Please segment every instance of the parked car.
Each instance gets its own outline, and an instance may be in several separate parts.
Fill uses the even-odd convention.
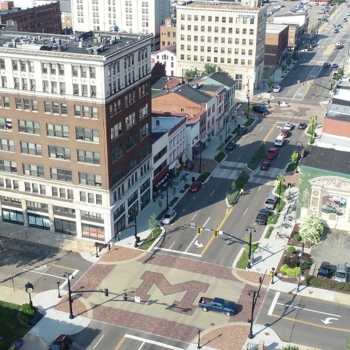
[[[280,92],[281,91],[281,87],[279,86],[274,86],[273,88],[273,92],[276,93]]]
[[[265,155],[266,158],[272,160],[270,159],[275,159],[277,157],[278,153],[278,149],[276,148],[269,148]]]
[[[268,161],[263,161],[260,165],[260,169],[265,171],[269,170],[269,169],[271,165],[272,164]]]
[[[231,151],[235,148],[235,144],[236,145],[234,141],[231,141],[227,143],[226,148],[227,151]]]
[[[324,62],[323,67],[325,68],[327,68],[331,67],[331,64],[327,62]]]
[[[281,101],[283,102],[280,102],[279,106],[282,107],[290,107],[290,106],[287,102]]]
[[[198,304],[198,307],[202,309],[204,312],[211,311],[215,311],[221,313],[225,313],[229,317],[235,314],[236,303],[231,301],[226,300],[222,298],[214,297],[216,298],[200,297]]]
[[[241,126],[238,130],[238,133],[236,133],[240,136],[243,136],[246,132],[247,134],[247,128],[243,126],[242,128]]]
[[[298,128],[298,129],[303,130],[305,130],[307,128],[307,124],[303,123],[299,123]]]
[[[334,266],[333,268],[329,262],[322,262],[318,272],[317,275],[317,277],[327,278],[331,278],[334,272]]]
[[[339,31],[336,27],[336,29],[334,29],[334,33],[339,33]]]
[[[202,184],[200,181],[195,181],[191,184],[190,188],[190,192],[196,192],[201,188]]]
[[[49,350],[64,350],[70,348],[72,345],[72,340],[69,335],[61,334],[61,335],[57,337],[55,341],[50,345]]]
[[[293,124],[289,122],[288,122],[284,125],[283,129],[286,130],[292,130],[293,128]]]
[[[332,64],[332,68],[337,68],[340,66],[338,64],[334,63]]]
[[[342,28],[344,27],[340,24],[338,24],[337,26],[338,28]]]
[[[266,225],[267,223],[268,218],[270,215],[271,213],[269,209],[263,208],[264,209],[260,209],[256,217],[255,222],[260,225]]]
[[[338,264],[337,269],[336,269],[334,277],[335,281],[342,282],[347,282],[347,268],[346,264]]]
[[[343,22],[348,22],[347,18],[345,18],[344,17]]]
[[[271,194],[269,194],[265,202],[265,208],[272,210],[274,210],[279,200],[279,197],[275,195]]]
[[[177,213],[174,209],[170,209],[164,216],[162,222],[163,224],[168,225],[176,218],[177,214]]]
[[[252,111],[263,114],[270,114],[271,112],[266,108],[262,106],[258,106],[256,105],[252,107]]]
[[[289,134],[289,130],[283,129],[282,130],[280,134],[282,136],[286,138],[286,136],[287,138]]]

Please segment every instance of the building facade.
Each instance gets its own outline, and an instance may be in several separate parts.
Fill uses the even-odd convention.
[[[159,63],[165,66],[165,75],[169,77],[173,77],[175,74],[177,68],[176,59],[176,45],[174,44],[175,45],[171,45],[153,53],[152,53],[151,57],[152,59],[152,63]]]
[[[45,4],[35,7],[23,9],[13,7],[13,2],[8,2],[8,9],[0,11],[0,23],[5,25],[9,21],[15,26],[18,31],[36,33],[47,33],[60,34],[62,30],[62,26],[59,2],[54,2],[47,4]]]
[[[258,0],[246,7],[239,3],[219,1],[214,4],[202,1],[191,1],[186,4],[177,6],[177,52],[178,76],[184,76],[187,71],[197,69],[203,73],[205,64],[217,65],[237,82],[236,91],[245,95],[248,91],[252,92],[258,88],[263,81],[263,73],[265,53],[265,41],[267,10],[267,6],[262,6]]]
[[[6,221],[108,242],[116,232],[123,230],[135,213],[143,209],[150,200],[152,167],[151,152],[151,113],[150,73],[151,35],[125,35],[118,37],[104,37],[105,45],[99,45],[93,34],[88,43],[72,41],[69,37],[56,35],[54,39],[49,34],[31,38],[29,32],[25,40],[16,41],[20,33],[4,33],[0,34],[0,102],[1,115],[0,126],[1,149],[0,154],[0,173],[1,219]]]
[[[133,33],[154,34],[154,39],[152,51],[160,49],[160,26],[165,23],[165,19],[170,16],[170,4],[169,0],[150,0],[146,1],[140,0],[95,0],[77,0],[72,2],[72,7],[73,27],[75,32],[85,32],[90,30],[99,31],[109,31],[114,29],[122,32]]]
[[[283,61],[287,54],[288,44],[288,34],[289,26],[287,25],[267,24],[266,33],[265,59],[265,66],[273,67],[275,68],[279,66]]]
[[[176,43],[176,24],[175,26],[176,20],[170,17],[165,19],[165,23],[160,28],[160,49],[162,49],[168,46],[177,44]]]

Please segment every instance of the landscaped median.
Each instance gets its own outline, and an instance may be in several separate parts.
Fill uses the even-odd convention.
[[[249,179],[249,175],[243,170],[238,176],[236,180],[232,182],[230,189],[227,193],[226,197],[228,205],[233,205],[236,201],[237,198],[241,192],[244,188]]]
[[[265,157],[266,153],[266,148],[265,144],[262,144],[259,148],[254,154],[249,161],[247,165],[247,167],[253,171],[254,171]]]

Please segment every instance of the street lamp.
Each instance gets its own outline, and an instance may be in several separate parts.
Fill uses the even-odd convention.
[[[255,232],[256,232],[255,228],[251,226],[248,226],[246,229],[246,231],[249,231],[249,248],[248,261],[247,268],[250,269],[252,267],[251,262],[251,254],[252,238],[252,231]]]
[[[34,290],[34,285],[29,282],[27,282],[25,286],[25,289],[29,296],[29,301],[30,309],[33,310],[34,310],[33,303],[32,304],[31,294]]]
[[[138,243],[139,239],[137,235],[137,219],[138,211],[137,211],[134,206],[132,209],[131,207],[131,211],[129,217],[130,219],[132,216],[135,221],[134,228],[134,232],[135,242],[134,247],[136,248],[138,247]],[[168,195],[168,192],[167,193]]]
[[[303,262],[304,246],[304,242],[302,242],[302,250],[300,256],[300,261],[299,259],[300,265],[299,265],[300,267],[298,279],[297,289],[297,293],[301,292],[300,291],[301,282],[302,266]]]
[[[275,269],[276,268],[272,267],[272,279],[271,284],[274,284],[274,281]]]
[[[251,313],[251,317],[248,321],[249,324],[250,322],[250,332],[248,336],[249,339],[253,339],[254,337],[252,330],[253,328],[253,324],[254,312],[256,301],[257,297],[256,299],[257,292],[254,290],[250,290],[248,294],[250,297],[252,294],[252,304]]]
[[[58,294],[58,298],[61,298],[60,291],[60,287],[59,289],[60,283],[60,281],[57,281]]]
[[[201,164],[202,166],[201,161],[201,153],[202,145],[202,141],[199,141],[200,150],[199,157],[199,172],[201,175],[201,169],[202,167]]]
[[[71,289],[70,280],[70,275],[72,280],[73,279],[74,279],[73,273],[65,272],[63,276],[63,277],[67,278],[68,286],[68,291],[69,307],[70,313],[69,318],[72,319],[74,318],[72,307],[73,299],[72,301],[71,293],[72,293]]]
[[[197,349],[201,349],[200,342],[200,338],[201,330],[198,330],[198,340]]]
[[[166,188],[166,209],[168,212],[169,208],[168,195],[168,193],[169,183],[167,181]]]

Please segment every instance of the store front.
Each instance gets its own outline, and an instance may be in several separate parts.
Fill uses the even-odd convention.
[[[35,213],[32,212],[28,210],[28,222],[30,227],[34,227],[47,230],[50,230],[50,222],[49,217],[41,214]]]
[[[99,226],[87,223],[82,223],[82,236],[86,238],[102,241],[105,241],[105,235],[104,228],[103,226]]]
[[[3,221],[12,223],[17,224],[24,225],[24,220],[23,213],[20,211],[11,209],[3,208],[2,212],[3,220]]]

